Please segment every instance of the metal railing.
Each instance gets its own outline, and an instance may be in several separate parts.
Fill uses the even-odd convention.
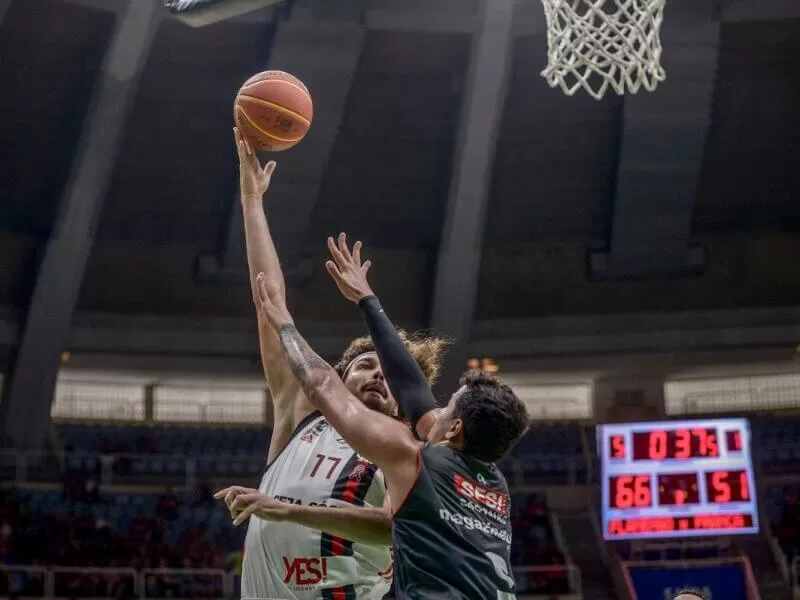
[[[0,450],[0,478],[17,484],[61,481],[65,473],[92,475],[102,485],[153,484],[165,484],[194,487],[200,478],[236,480],[259,477],[265,466],[265,455],[225,455],[189,456],[174,454],[121,453],[103,454],[80,452],[48,452]],[[566,457],[562,455],[532,455],[522,458],[504,458],[501,468],[508,476],[509,486],[516,487],[550,484],[563,484],[576,485],[590,483],[590,471],[585,458],[581,455]],[[557,460],[566,463],[566,470],[530,470],[525,468],[525,462],[532,460]]]
[[[218,569],[175,569],[171,568],[134,570],[126,568],[69,567],[50,567],[0,564],[0,595],[34,598],[88,597],[97,598],[132,597],[147,600],[196,597],[215,598],[233,598],[237,595],[236,574]],[[582,598],[580,571],[572,565],[552,565],[548,566],[516,567],[512,570],[519,588],[518,598],[558,598],[569,600]],[[559,570],[564,574],[564,587],[560,589],[557,583],[559,576]],[[2,587],[2,581],[8,581],[7,590]]]

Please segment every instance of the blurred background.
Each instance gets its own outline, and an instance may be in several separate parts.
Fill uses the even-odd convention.
[[[800,7],[796,0],[669,0],[662,32],[667,80],[653,93],[594,99],[550,89],[539,74],[546,63],[546,30],[540,2],[485,0],[294,0],[194,30],[149,0],[0,0],[0,436],[0,594],[6,597],[235,598],[244,528],[234,529],[209,494],[227,483],[256,485],[265,465],[272,410],[259,365],[254,314],[246,273],[232,132],[232,99],[243,80],[266,67],[288,71],[305,81],[315,101],[315,122],[305,141],[281,155],[266,207],[287,277],[289,305],[311,346],[332,361],[362,329],[357,309],[342,299],[324,271],[325,237],[342,231],[365,242],[373,286],[396,323],[407,329],[430,328],[455,338],[439,393],[451,392],[461,371],[477,365],[500,374],[525,400],[537,424],[503,464],[514,494],[514,559],[520,597],[611,599],[640,597],[630,573],[648,560],[662,572],[664,597],[683,584],[686,565],[740,569],[747,585],[706,586],[709,597],[777,600],[799,597],[800,485]],[[700,415],[749,417],[761,528],[757,535],[606,543],[599,526],[601,472],[594,425]]]

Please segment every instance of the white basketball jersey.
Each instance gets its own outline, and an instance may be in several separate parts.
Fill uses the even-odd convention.
[[[242,598],[293,600],[379,600],[388,592],[392,566],[389,548],[356,543],[293,523],[268,521],[253,517],[249,522],[245,543],[241,585]],[[350,505],[379,507],[383,505],[385,490],[383,476],[374,464],[359,456],[330,426],[320,413],[314,412],[302,421],[285,447],[268,467],[259,488],[262,493],[282,501],[311,506],[319,505],[332,506]]]

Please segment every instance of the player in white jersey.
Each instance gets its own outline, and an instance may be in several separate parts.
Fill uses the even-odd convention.
[[[246,537],[242,579],[242,597],[290,600],[370,600],[384,596],[391,575],[390,542],[390,521],[385,502],[385,483],[375,465],[358,456],[306,400],[289,368],[278,339],[259,313],[259,338],[262,362],[273,400],[274,422],[266,472],[258,490],[236,487],[220,491],[215,497],[224,498],[238,524],[253,513]],[[250,147],[235,130],[240,162],[240,183],[247,252],[254,297],[257,301],[255,274],[264,272],[265,284],[285,297],[285,285],[261,201],[276,165],[270,161],[263,170]],[[359,338],[353,342],[337,365],[337,372],[350,390],[371,409],[396,417],[398,409],[385,383],[378,359],[368,338]],[[432,381],[437,375],[441,340],[408,341],[408,346]],[[239,515],[235,503],[238,496],[250,498],[250,512]],[[286,512],[275,509],[275,499],[286,504]]]

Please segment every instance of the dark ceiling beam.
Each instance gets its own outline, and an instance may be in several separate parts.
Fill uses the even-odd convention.
[[[736,22],[763,21],[785,19],[795,19],[800,18],[800,3],[796,0],[728,0],[722,12],[722,18],[724,22]]]
[[[319,2],[298,2],[292,7],[290,20],[280,21],[268,63],[269,68],[290,72],[305,82],[314,99],[314,116],[312,126],[306,138],[294,148],[283,153],[262,155],[262,161],[273,159],[278,162],[276,174],[265,202],[267,212],[287,279],[291,282],[300,283],[310,274],[310,261],[303,257],[306,239],[305,232],[315,205],[344,113],[349,93],[363,46],[365,30],[358,17],[363,10],[363,0],[340,0],[336,5],[337,10],[314,10]],[[244,244],[242,216],[237,193],[233,201],[222,245],[216,254],[202,256],[197,264],[199,281],[229,283],[246,282],[248,277]]]
[[[712,13],[716,20],[720,20],[725,23],[774,20],[800,18],[800,3],[796,0],[715,0]],[[544,34],[546,30],[546,24],[541,17],[542,9],[541,3],[535,2],[529,2],[520,12],[514,23],[514,31],[516,35],[527,36]],[[673,17],[673,5],[668,1],[665,10],[664,20],[665,26]],[[417,20],[424,21],[424,15],[420,15]],[[708,16],[703,16],[702,20],[708,20]],[[422,22],[419,27],[424,28]]]
[[[401,3],[398,8],[388,9],[370,9],[365,12],[365,22],[367,29],[374,30],[424,32],[427,33],[454,33],[471,34],[475,29],[477,20],[475,16],[468,13],[463,10],[444,10],[433,4],[434,8],[419,10],[413,10]]]
[[[51,404],[61,353],[69,344],[72,318],[103,202],[112,175],[127,116],[162,13],[155,2],[128,2],[125,10],[116,20],[114,33],[104,58],[58,211],[55,226],[47,243],[12,364],[11,377],[4,387],[3,401],[0,405],[0,419],[3,431],[20,448],[39,449],[45,442],[49,425]]]
[[[705,143],[709,127],[719,47],[720,24],[712,18],[713,4],[708,0],[671,0],[665,14],[661,35],[664,48],[661,60],[668,77],[653,94],[644,90],[625,97],[612,225],[608,251],[593,253],[590,263],[591,276],[596,279],[655,277],[692,274],[703,270],[703,250],[690,247],[693,212],[703,161]]]
[[[0,0],[0,26],[2,23],[9,7],[10,7],[11,0]]]
[[[481,321],[475,322],[469,347],[471,354],[501,358],[501,368],[530,358],[568,356],[584,362],[591,356],[673,352],[697,349],[724,349],[786,347],[788,357],[800,337],[800,306],[781,307],[589,316],[554,317],[535,319]],[[139,316],[77,312],[74,318],[67,347],[74,354],[97,355],[175,357],[182,360],[193,357],[217,358],[221,361],[241,359],[254,360],[257,356],[257,334],[247,318]],[[352,336],[364,328],[359,321],[330,323],[303,321],[299,325],[313,347],[325,356],[337,356]],[[11,311],[0,316],[0,347],[16,344],[20,327],[14,320]],[[186,361],[187,371],[191,371],[191,363]]]
[[[466,83],[455,145],[453,171],[437,264],[431,312],[431,326],[437,333],[449,336],[454,341],[445,360],[442,381],[443,389],[452,390],[458,376],[462,373],[469,354],[469,343],[474,314],[489,193],[490,178],[499,126],[503,114],[510,68],[510,57],[513,41],[512,31],[516,0],[482,0],[480,19],[473,37]]]

